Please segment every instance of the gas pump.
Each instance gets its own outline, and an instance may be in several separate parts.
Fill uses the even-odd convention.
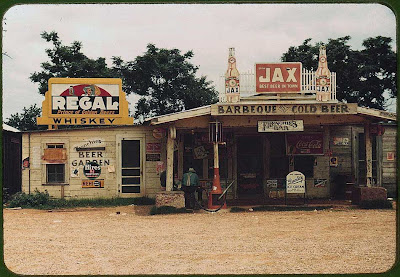
[[[227,197],[222,197],[223,193],[220,182],[219,165],[218,145],[223,143],[222,128],[222,123],[217,120],[214,122],[209,122],[209,141],[213,143],[214,148],[214,170],[213,181],[211,189],[208,196],[208,209],[216,209],[221,207],[227,209],[225,199]]]

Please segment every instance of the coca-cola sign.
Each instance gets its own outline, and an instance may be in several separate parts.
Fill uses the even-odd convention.
[[[288,155],[323,155],[323,133],[318,133],[314,134],[286,134],[286,149]]]

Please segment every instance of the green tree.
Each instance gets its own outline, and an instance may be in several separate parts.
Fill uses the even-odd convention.
[[[342,101],[356,103],[362,106],[381,109],[385,109],[386,100],[383,92],[387,92],[390,97],[396,97],[396,55],[390,45],[393,39],[380,36],[364,40],[363,45],[364,49],[360,50],[352,50],[348,43],[351,38],[350,35],[335,39],[329,39],[326,44],[328,63],[329,69],[337,74],[337,98]],[[312,40],[308,38],[299,46],[292,46],[282,55],[281,60],[285,62],[294,61],[298,61],[302,62],[304,68],[311,70],[316,70],[318,63],[319,48],[323,42],[318,42],[313,45],[309,42]]]
[[[136,106],[135,117],[142,119],[151,116],[162,115],[180,111],[214,103],[217,101],[217,94],[214,88],[208,80],[203,76],[199,78],[195,76],[198,68],[188,61],[194,56],[192,50],[182,54],[179,49],[168,49],[158,48],[152,44],[148,44],[146,52],[141,56],[137,56],[133,62],[128,62],[124,63],[120,58],[114,58],[114,70],[118,72],[124,78],[125,91],[133,91],[141,96]]]
[[[89,58],[81,52],[82,48],[82,43],[75,41],[69,46],[63,45],[57,33],[53,31],[54,32],[42,32],[41,37],[48,42],[52,43],[53,47],[45,50],[50,60],[41,64],[42,71],[32,73],[30,77],[31,81],[35,83],[39,83],[39,93],[44,95],[48,88],[48,80],[53,77],[87,78],[113,77],[113,72],[107,66],[105,58],[99,58],[95,60]]]
[[[32,73],[30,77],[31,81],[39,84],[39,94],[46,94],[48,83],[50,77],[91,78],[121,78],[123,82],[123,89],[128,95],[134,93],[142,96],[135,107],[135,117],[141,120],[150,116],[161,115],[193,108],[217,102],[217,93],[209,81],[204,77],[196,78],[197,67],[188,61],[194,56],[192,51],[183,54],[177,49],[170,49],[157,48],[154,44],[149,44],[143,56],[136,57],[134,61],[124,61],[119,57],[112,57],[112,66],[108,67],[105,58],[91,59],[82,53],[82,43],[75,41],[69,46],[63,45],[57,33],[53,32],[42,32],[41,37],[52,44],[52,48],[45,49],[50,60],[41,64],[41,71]]]
[[[41,108],[35,104],[33,105],[32,105],[28,108],[24,107],[22,113],[17,113],[13,114],[8,118],[6,119],[5,124],[6,124],[15,128],[16,128],[21,131],[28,131],[32,130],[45,129],[45,127],[43,126],[38,126],[36,123],[36,117],[39,117],[41,114]]]

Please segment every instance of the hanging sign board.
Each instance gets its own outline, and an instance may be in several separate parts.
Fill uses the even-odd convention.
[[[128,108],[128,103],[122,90],[122,79],[92,78],[49,78],[49,89],[46,93],[42,106],[42,117],[37,118],[37,125],[133,125],[133,118],[129,117]]]
[[[301,76],[302,64],[299,62],[288,62],[284,63],[261,63],[255,65],[256,79],[256,93],[297,93],[301,91]]]
[[[286,120],[284,121],[258,121],[258,132],[285,132],[304,131],[304,129],[303,120]]]
[[[323,133],[316,133],[314,134],[286,134],[286,150],[288,155],[324,155],[323,148]]]
[[[299,194],[305,193],[305,175],[298,171],[294,171],[290,173],[289,173],[286,178],[286,193],[301,193]]]

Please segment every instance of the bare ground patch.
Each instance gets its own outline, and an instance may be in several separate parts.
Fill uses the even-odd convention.
[[[396,210],[341,210],[233,213],[228,212],[146,216],[149,207],[125,206],[110,208],[86,208],[54,212],[24,209],[20,210],[4,210],[4,254],[6,266],[12,271],[21,274],[204,274],[233,274],[352,273],[383,272],[388,270],[393,266],[395,259]]]

